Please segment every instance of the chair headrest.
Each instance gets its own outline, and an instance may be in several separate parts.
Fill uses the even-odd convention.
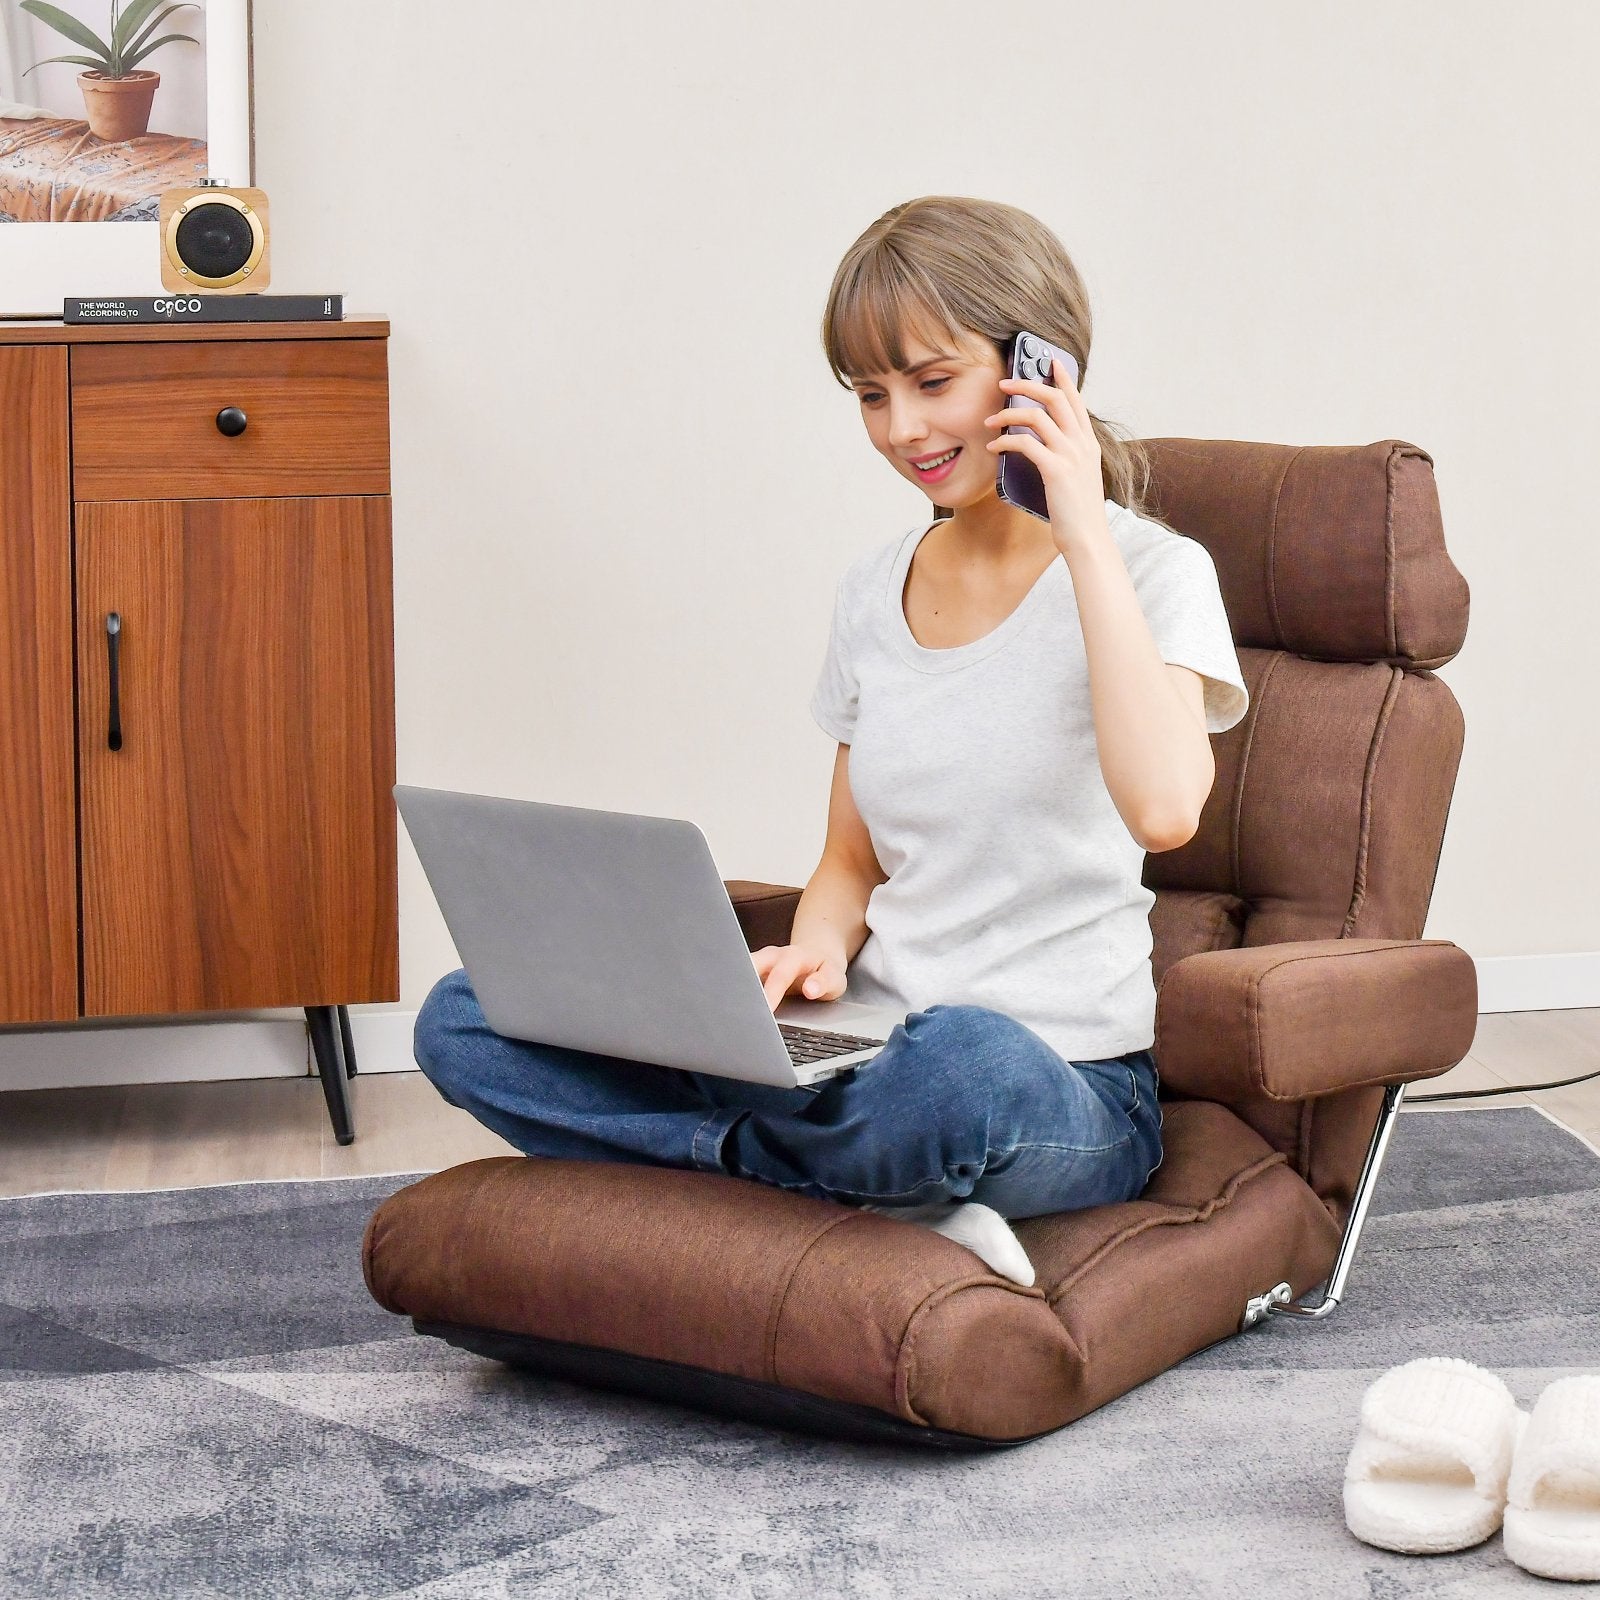
[[[1450,661],[1462,647],[1468,616],[1469,587],[1445,548],[1432,456],[1417,446],[1394,438],[1360,446],[1297,446],[1226,440],[1158,438],[1143,440],[1152,464],[1149,510],[1175,529],[1200,541],[1212,555],[1237,646],[1285,650],[1315,659],[1374,662],[1430,669]]]

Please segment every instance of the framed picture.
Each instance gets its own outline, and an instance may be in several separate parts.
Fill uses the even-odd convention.
[[[193,186],[208,177],[239,188],[254,184],[250,0],[0,0],[0,317],[60,319],[64,297],[161,295],[158,210],[163,190]]]

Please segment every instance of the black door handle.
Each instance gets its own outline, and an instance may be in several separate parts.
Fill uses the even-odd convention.
[[[119,678],[119,651],[121,628],[121,619],[117,612],[108,613],[106,620],[109,666],[109,714],[108,747],[114,751],[120,750],[123,744],[120,715]]]
[[[215,419],[218,430],[226,436],[235,437],[245,432],[248,420],[245,412],[238,407],[228,406],[219,411]]]

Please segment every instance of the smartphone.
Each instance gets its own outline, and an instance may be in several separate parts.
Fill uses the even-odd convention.
[[[1076,389],[1080,370],[1073,355],[1028,331],[1019,331],[1010,342],[1008,364],[1010,378],[1040,381],[1059,387],[1068,384]],[[1001,451],[997,474],[997,493],[999,498],[1046,521],[1050,518],[1044,484],[1036,465],[1021,452]],[[1007,406],[1043,408],[1042,402],[1012,391],[1005,396]],[[1005,434],[1033,433],[1032,429],[1018,423],[1004,428]]]

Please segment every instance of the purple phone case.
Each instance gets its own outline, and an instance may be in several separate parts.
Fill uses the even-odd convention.
[[[1009,376],[1046,382],[1059,387],[1057,368],[1065,369],[1073,387],[1077,388],[1078,368],[1075,358],[1068,352],[1025,330],[1013,337],[1010,348]],[[997,473],[997,497],[1048,522],[1049,512],[1043,481],[1035,464],[1019,451],[1001,451]],[[1041,402],[1015,392],[1006,393],[1006,406],[1043,408]],[[1034,433],[1032,429],[1016,423],[1003,428],[1005,434]]]

